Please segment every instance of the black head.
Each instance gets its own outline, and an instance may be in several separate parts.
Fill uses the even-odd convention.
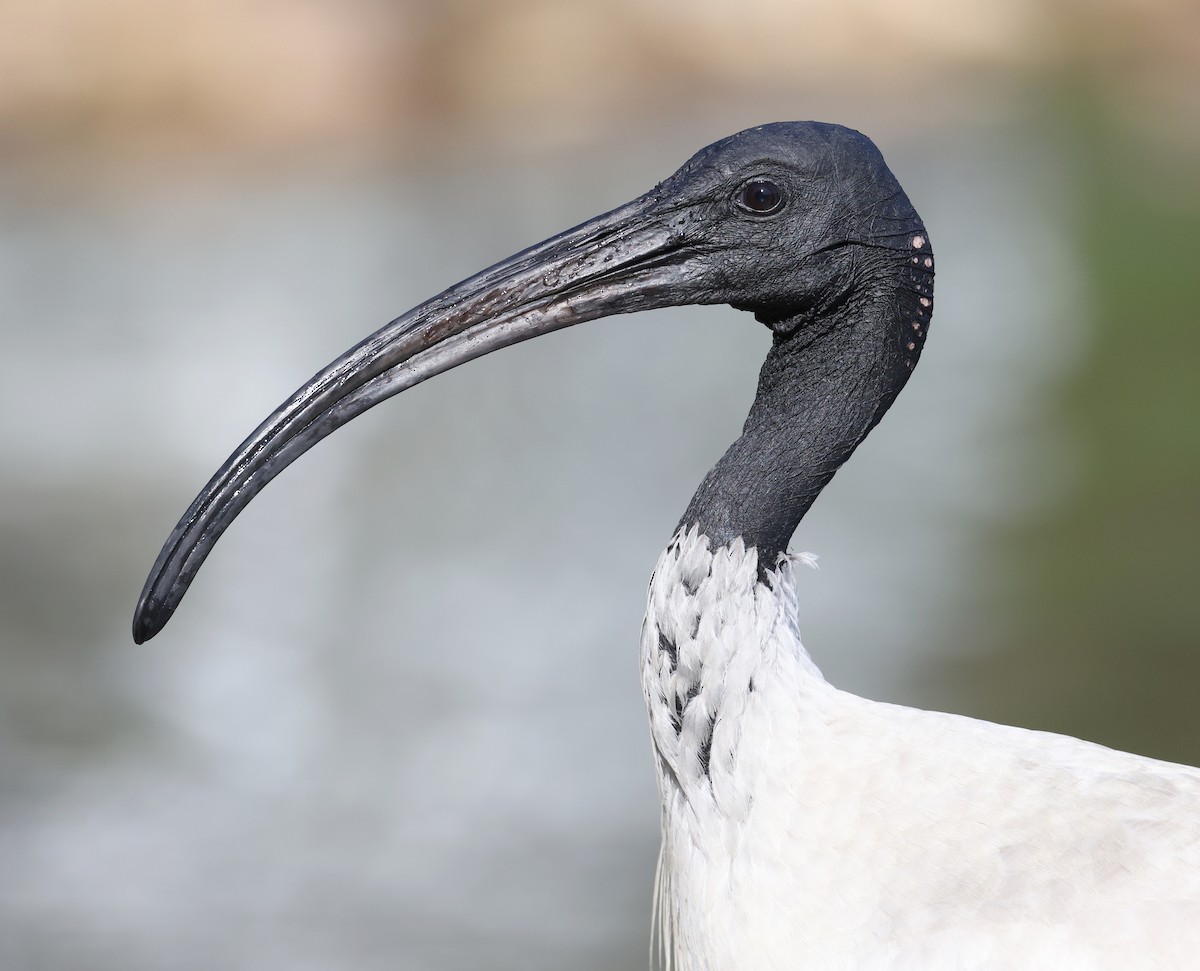
[[[714,255],[706,281],[712,291],[703,302],[724,303],[755,312],[766,324],[809,317],[843,302],[866,284],[881,262],[896,266],[907,258],[913,239],[924,235],[923,224],[874,143],[861,133],[841,126],[816,122],[780,122],[746,130],[705,147],[655,190],[681,239]]]
[[[536,245],[456,285],[386,325],[319,372],[259,426],[202,490],[168,538],[147,580],[134,618],[134,636],[140,643],[166,624],[207,554],[228,525],[266,483],[316,442],[375,404],[446,369],[510,344],[597,317],[669,305],[727,303],[753,312],[776,331],[746,432],[701,488],[687,514],[719,540],[736,534],[765,549],[785,543],[798,508],[792,493],[815,494],[903,385],[924,335],[914,308],[931,294],[931,263],[918,281],[913,252],[928,253],[920,220],[869,138],[837,125],[801,122],[767,125],[740,133],[701,150],[676,173],[636,200]],[[797,474],[805,461],[817,464],[825,478]],[[803,405],[815,394],[826,406],[814,410]]]

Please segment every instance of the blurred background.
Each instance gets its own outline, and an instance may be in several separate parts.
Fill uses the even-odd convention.
[[[1082,736],[1162,758],[1200,763],[1200,309],[1200,8],[1186,0],[838,2],[363,0],[9,0],[0,10],[0,970],[645,968],[658,809],[635,660],[646,578],[694,486],[740,428],[769,335],[747,315],[713,307],[609,319],[514,348],[425,384],[340,431],[275,482],[223,539],[166,633],[138,648],[127,633],[134,602],[161,543],[199,487],[261,418],[317,368],[386,320],[486,264],[638,194],[714,139],[764,121],[816,117],[863,129],[877,141],[928,225],[938,257],[937,314],[923,363],[896,407],[807,517],[792,545],[821,554],[821,569],[801,576],[805,643],[832,682],[860,694]]]

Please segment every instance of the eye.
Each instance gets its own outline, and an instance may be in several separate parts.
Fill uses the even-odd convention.
[[[735,197],[737,204],[749,212],[761,215],[771,214],[782,208],[784,201],[783,192],[777,184],[769,180],[763,179],[753,179],[741,188]]]

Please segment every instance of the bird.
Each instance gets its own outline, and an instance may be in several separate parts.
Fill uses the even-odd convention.
[[[596,318],[675,305],[722,304],[750,313],[772,336],[743,432],[704,477],[654,567],[640,639],[639,662],[661,804],[662,841],[653,896],[651,962],[669,971],[772,971],[782,969],[1184,968],[1200,962],[1200,769],[1114,751],[1079,739],[863,699],[829,684],[800,641],[793,532],[818,496],[890,407],[920,361],[933,311],[934,256],[925,226],[874,142],[856,130],[821,122],[781,122],[750,128],[707,146],[644,195],[487,268],[391,321],[321,370],[258,426],[203,488],[163,545],[137,604],[132,635],[139,644],[164,628],[217,539],[263,486],[311,446],[372,406],[443,371],[509,345]]]

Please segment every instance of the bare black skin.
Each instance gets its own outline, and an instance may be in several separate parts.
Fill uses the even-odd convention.
[[[708,146],[644,196],[502,261],[395,319],[312,377],[241,445],[198,495],[164,545],[144,586],[133,620],[133,637],[138,644],[156,635],[169,620],[206,556],[229,524],[266,483],[315,443],[376,403],[441,372],[496,349],[587,320],[664,306],[725,303],[752,313],[775,334],[743,433],[705,477],[682,518],[719,546],[740,537],[758,550],[760,565],[772,566],[816,496],[891,405],[920,357],[932,306],[932,254],[922,222],[873,143],[860,133],[836,125],[795,121],[752,128]]]

